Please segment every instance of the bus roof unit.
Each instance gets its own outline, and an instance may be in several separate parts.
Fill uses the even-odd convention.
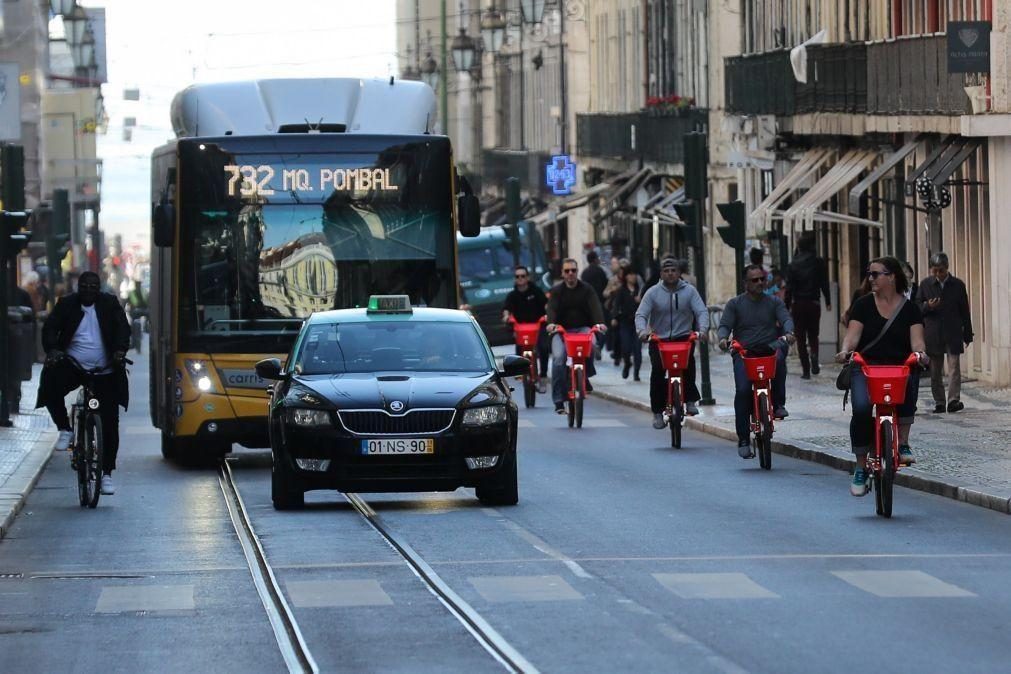
[[[268,79],[191,85],[177,94],[171,103],[171,119],[176,137],[242,136],[281,133],[334,132],[338,133],[410,135],[432,133],[436,127],[436,98],[433,90],[425,83],[405,80],[341,78],[315,78],[311,79]]]

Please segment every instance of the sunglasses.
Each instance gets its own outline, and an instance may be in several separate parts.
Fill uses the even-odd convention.
[[[751,278],[747,279],[748,284],[749,283],[761,283],[765,282],[766,279],[763,277],[759,277],[755,278]]]
[[[883,271],[867,271],[867,278],[872,279],[870,280],[875,280],[881,276],[891,276],[892,274],[891,272]]]
[[[572,273],[573,274],[577,273],[578,269],[573,269],[569,268],[571,269],[563,269],[561,273],[566,274]]]
[[[529,276],[526,274],[516,274],[515,273],[514,278],[519,279],[527,278]]]

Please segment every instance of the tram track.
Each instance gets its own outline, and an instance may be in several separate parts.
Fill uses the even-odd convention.
[[[293,612],[286,601],[250,519],[232,472],[230,460],[225,460],[218,469],[218,479],[234,529],[238,537],[258,594],[265,609],[281,653],[289,672],[316,674],[319,670],[300,631]],[[352,507],[395,552],[425,586],[478,643],[483,649],[508,671],[525,674],[538,674],[537,668],[525,658],[466,601],[453,590],[409,543],[382,519],[360,495],[353,493],[342,493]]]

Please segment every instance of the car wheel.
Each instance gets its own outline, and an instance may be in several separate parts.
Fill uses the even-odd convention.
[[[517,459],[515,453],[508,457],[508,465],[504,466],[500,473],[486,483],[479,486],[475,489],[475,494],[480,501],[488,505],[516,505],[518,501],[518,486]]]
[[[286,458],[273,454],[272,478],[271,483],[271,493],[273,505],[276,510],[285,510],[298,509],[304,507],[304,492],[301,487],[290,463]]]

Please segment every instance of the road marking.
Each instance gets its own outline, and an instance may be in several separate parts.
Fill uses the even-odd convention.
[[[517,523],[504,518],[498,510],[491,508],[486,508],[482,511],[488,515],[499,519],[504,525],[518,536],[546,555],[562,563],[574,573],[578,578],[589,579],[594,577],[572,559]]]
[[[601,418],[584,418],[583,427],[594,428],[627,427],[627,424],[617,419]]]
[[[531,420],[527,419],[519,419],[517,423],[517,428],[535,428],[536,426]]]
[[[285,585],[293,605],[299,608],[318,608],[364,606],[377,606],[392,605],[393,601],[382,588],[377,580],[328,580],[286,581]]]
[[[114,586],[103,587],[96,605],[95,613],[151,612],[166,611],[190,611],[194,609],[193,584],[185,585],[156,586],[148,585]]]
[[[653,577],[668,590],[684,599],[741,599],[778,598],[779,596],[751,580],[746,574],[740,573],[653,573]]]
[[[896,571],[832,571],[833,575],[862,590],[880,597],[894,598],[939,597],[974,597],[978,595],[948,583],[921,571],[898,570]]]
[[[468,580],[481,596],[488,602],[521,602],[578,600],[583,599],[582,595],[569,585],[562,577],[555,575],[545,576],[497,576],[469,577]]]

